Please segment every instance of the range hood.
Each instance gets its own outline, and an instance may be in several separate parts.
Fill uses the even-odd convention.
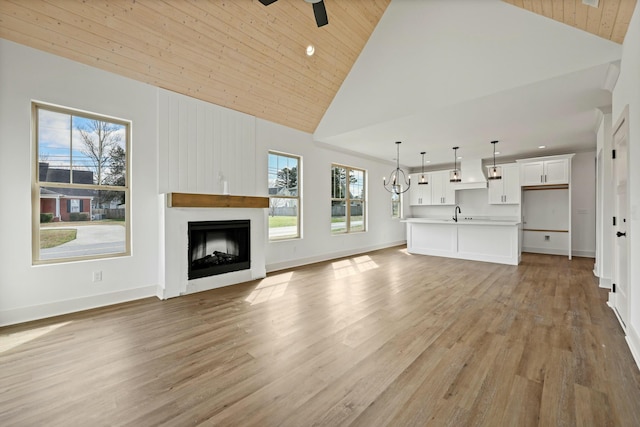
[[[481,159],[469,159],[467,160],[463,159],[460,166],[462,178],[462,181],[457,183],[453,183],[454,190],[486,189],[488,185],[486,177],[483,171],[482,163]]]

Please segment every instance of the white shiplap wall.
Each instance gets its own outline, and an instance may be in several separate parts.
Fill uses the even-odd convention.
[[[229,193],[235,195],[256,195],[256,168],[255,117],[168,91],[159,90],[159,193],[177,192],[223,194],[223,182],[227,181]]]

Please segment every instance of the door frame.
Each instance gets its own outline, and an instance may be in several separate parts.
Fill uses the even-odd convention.
[[[612,159],[612,174],[613,176],[612,189],[614,196],[614,213],[617,223],[620,224],[620,217],[629,219],[629,188],[628,184],[629,166],[629,107],[627,104],[612,129],[612,137],[611,139],[612,149],[616,150],[616,136],[619,131],[624,128],[626,133],[627,154],[625,155],[626,164],[624,169],[627,174],[627,184],[625,194],[626,199],[625,210],[623,213],[618,212],[618,204],[616,187],[618,179],[618,172],[619,168],[616,167],[616,162]],[[627,280],[626,287],[626,300],[621,303],[625,304],[624,312],[628,318],[622,320],[618,307],[621,302],[615,293],[613,288],[610,294],[609,301],[612,308],[622,327],[626,332],[628,322],[631,315],[630,310],[630,285],[629,281],[630,273],[630,248],[628,236],[625,239],[624,251],[626,252],[626,276]],[[617,237],[612,234],[610,238],[613,239],[612,274],[612,282],[617,285],[619,278],[618,274],[619,268],[618,246]],[[625,231],[629,231],[629,223],[627,221]],[[615,232],[619,230],[617,224],[612,231]]]

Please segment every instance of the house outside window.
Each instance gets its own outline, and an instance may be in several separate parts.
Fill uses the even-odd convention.
[[[32,103],[32,120],[34,128],[34,177],[32,194],[33,218],[33,240],[32,244],[33,264],[39,264],[130,255],[129,207],[130,203],[129,181],[129,160],[130,122],[123,120],[41,103]]]
[[[331,234],[340,234],[366,231],[366,173],[364,170],[341,165],[333,164],[331,174]]]
[[[300,216],[301,160],[299,156],[270,151],[268,155],[268,182],[269,204],[269,240],[277,240],[301,238]]]

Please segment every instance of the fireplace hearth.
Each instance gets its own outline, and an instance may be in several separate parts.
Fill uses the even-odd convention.
[[[188,280],[243,270],[250,269],[250,220],[227,220],[223,221],[201,221],[188,223]]]

